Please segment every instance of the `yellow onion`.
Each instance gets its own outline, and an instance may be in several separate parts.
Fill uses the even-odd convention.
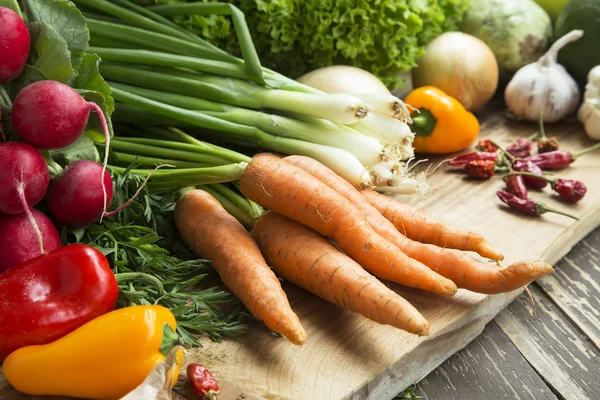
[[[498,64],[494,55],[488,46],[482,41],[473,36],[459,32],[448,32],[433,40],[426,48],[424,56],[419,60],[419,65],[413,72],[413,83],[415,87],[426,86],[435,86],[456,99],[466,108],[470,111],[478,111],[490,101],[497,89],[499,76]]]

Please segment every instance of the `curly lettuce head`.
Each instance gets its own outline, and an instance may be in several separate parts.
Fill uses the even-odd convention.
[[[232,0],[234,4],[244,12],[262,63],[266,66],[294,78],[312,69],[337,64],[353,65],[374,73],[392,90],[402,86],[398,73],[414,67],[426,44],[441,33],[450,30],[455,30],[469,4],[469,0]],[[175,21],[232,53],[240,54],[232,24],[228,17],[216,16],[177,17]],[[160,4],[182,2],[186,0],[156,0]]]

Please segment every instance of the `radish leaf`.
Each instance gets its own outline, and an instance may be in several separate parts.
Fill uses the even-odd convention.
[[[101,60],[96,54],[85,53],[82,58],[82,62],[77,72],[77,76],[74,81],[72,87],[79,89],[83,89],[100,93],[104,97],[107,113],[108,111],[107,117],[113,113],[115,107],[110,89],[99,72],[99,64]]]
[[[85,19],[81,13],[74,4],[66,0],[23,0],[23,5],[30,23],[37,22],[43,22],[53,29],[64,39],[71,54],[73,64],[76,68],[80,63],[82,54],[87,49],[90,35]]]

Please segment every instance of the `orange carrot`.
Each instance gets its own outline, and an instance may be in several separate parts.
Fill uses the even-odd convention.
[[[464,288],[475,292],[492,294],[512,291],[542,276],[553,272],[552,266],[541,262],[525,263],[518,263],[502,268],[478,262],[460,251],[441,248],[434,245],[420,243],[407,238],[398,231],[395,226],[380,214],[351,184],[317,161],[307,157],[299,156],[289,156],[283,160],[309,173],[340,193],[354,204],[366,217],[370,225],[383,237],[394,244],[409,256],[421,262],[440,274],[452,280],[460,288]]]
[[[390,325],[420,335],[427,335],[429,331],[429,323],[412,305],[362,268],[359,264],[343,253],[326,238],[309,228],[288,218],[270,211],[261,216],[256,223],[252,233],[267,262],[279,276],[330,302],[362,315],[376,322]]]
[[[395,201],[389,197],[373,191],[366,191],[362,193],[373,206],[403,234],[410,239],[423,243],[433,244],[445,248],[476,252],[482,256],[494,260],[502,260],[504,256],[495,251],[489,243],[478,233],[453,228],[423,213],[414,207]]]
[[[180,234],[196,254],[210,260],[226,286],[235,293],[257,319],[263,320],[267,327],[289,339],[292,343],[302,345],[306,339],[306,333],[297,316],[292,310],[277,278],[266,263],[254,241],[243,226],[223,208],[219,202],[209,194],[201,190],[195,190],[185,194],[177,202],[175,210],[175,221]]]
[[[384,239],[371,228],[360,211],[341,195],[304,171],[271,154],[260,154],[255,156],[246,168],[240,180],[241,191],[248,198],[269,209],[303,224],[332,239],[352,258],[366,269],[378,277],[396,282],[403,285],[445,295],[454,295],[457,289],[454,283],[434,272],[422,264],[409,258],[395,246]]]

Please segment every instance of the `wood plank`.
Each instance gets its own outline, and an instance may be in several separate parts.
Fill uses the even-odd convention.
[[[539,280],[538,283],[547,295],[568,317],[572,323],[578,327],[600,351],[600,230],[599,228],[578,244],[558,265],[556,273]]]
[[[477,294],[462,290],[454,297],[449,299],[392,285],[393,289],[413,303],[431,323],[431,337],[418,338],[388,326],[383,326],[329,304],[291,285],[285,285],[285,289],[308,334],[308,341],[303,347],[295,347],[285,340],[271,335],[262,327],[254,327],[240,340],[227,340],[220,344],[208,341],[190,357],[190,361],[199,360],[223,380],[243,387],[244,393],[255,394],[258,398],[299,400],[390,399],[405,388],[425,376],[447,358],[480,333],[485,325],[520,292],[489,296]],[[507,256],[506,263],[537,258],[554,264],[577,242],[600,223],[600,158],[593,154],[577,160],[573,167],[561,172],[561,176],[582,179],[588,184],[588,196],[570,209],[582,217],[580,221],[574,222],[562,216],[548,215],[543,218],[528,218],[509,212],[495,199],[495,191],[503,186],[499,179],[483,182],[465,181],[461,175],[449,173],[440,168],[428,178],[432,191],[422,196],[399,196],[401,200],[416,204],[430,214],[456,227],[478,231]],[[528,136],[536,129],[534,124],[508,122],[500,112],[483,117],[482,134],[501,142],[517,136]],[[553,126],[550,134],[556,134],[565,148],[576,151],[590,145],[579,124],[564,123]],[[567,208],[553,197],[547,201],[551,206]],[[547,199],[542,193],[534,193],[534,197]]]
[[[536,286],[532,286],[531,291],[536,304],[537,316],[527,316],[531,306],[527,296],[521,296],[496,318],[497,324],[531,365],[543,378],[549,386],[563,398],[569,400],[600,399],[600,381],[597,376],[600,369],[600,352],[568,319]]]
[[[465,348],[447,360],[418,384],[416,392],[426,400],[451,399],[491,399],[533,399],[537,400],[546,399],[558,399],[495,323],[491,322],[486,327],[482,334],[478,337]]]

